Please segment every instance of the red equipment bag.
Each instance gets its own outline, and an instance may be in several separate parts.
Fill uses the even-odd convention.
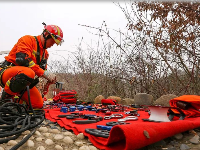
[[[67,91],[61,91],[53,97],[53,101],[56,102],[72,103],[76,103],[77,98],[76,100],[75,95],[78,93],[74,90],[69,90]]]
[[[67,95],[74,95],[78,93],[74,90],[69,90],[67,91],[60,91],[59,93],[64,96]]]
[[[75,104],[76,102],[76,98],[67,99],[63,98],[60,100],[64,103],[70,104],[68,103],[72,104]]]
[[[116,103],[117,105],[116,100],[112,99],[102,99],[101,101],[102,105],[116,105]]]

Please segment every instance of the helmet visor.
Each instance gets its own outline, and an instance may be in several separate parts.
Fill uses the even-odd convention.
[[[57,35],[51,34],[52,38],[53,38],[57,45],[61,45],[64,41],[61,37]]]

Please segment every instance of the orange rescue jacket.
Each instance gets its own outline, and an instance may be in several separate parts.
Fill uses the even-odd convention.
[[[34,36],[26,35],[22,37],[18,40],[18,41],[14,46],[7,57],[6,55],[5,58],[8,62],[14,63],[13,64],[17,65],[15,61],[16,59],[16,53],[20,53],[19,52],[27,54],[32,61],[29,63],[29,67],[33,70],[38,77],[42,76],[44,74],[44,70],[37,64],[37,46],[37,42]],[[43,60],[44,59],[48,59],[48,57],[49,55],[47,50],[43,48],[40,37],[40,35],[38,35],[37,38],[39,43],[40,53],[40,61],[41,61],[43,53],[44,52],[45,52]],[[46,67],[47,69],[47,66]]]

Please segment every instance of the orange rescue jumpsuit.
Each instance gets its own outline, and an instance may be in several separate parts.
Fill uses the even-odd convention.
[[[9,86],[11,81],[15,76],[20,74],[24,74],[31,79],[34,79],[36,74],[39,77],[43,75],[44,73],[44,68],[42,69],[37,63],[37,58],[38,56],[41,63],[42,56],[44,51],[43,61],[44,60],[48,61],[47,60],[49,55],[46,49],[43,49],[42,43],[41,42],[40,35],[37,36],[37,41],[38,39],[39,46],[37,44],[37,42],[34,36],[26,35],[22,37],[21,37],[11,50],[8,56],[5,57],[6,60],[14,64],[14,66],[5,70],[1,76],[1,80],[2,84],[6,87],[4,87],[5,92],[11,95],[19,95],[19,91],[18,93],[12,91]],[[42,108],[43,106],[43,101],[42,96],[39,91],[36,87],[33,87],[30,91],[30,98],[32,105],[33,108]],[[16,53],[20,53],[28,54],[26,55],[30,61],[29,62],[28,67],[23,66],[19,66],[16,62]],[[27,102],[28,104],[28,95],[27,90],[23,95],[21,99]],[[39,47],[40,51],[40,56],[38,55],[37,57],[37,48]],[[46,70],[47,66],[46,64],[45,68]]]

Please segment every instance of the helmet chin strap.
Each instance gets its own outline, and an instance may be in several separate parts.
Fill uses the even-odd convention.
[[[42,34],[43,34],[44,40],[43,50],[44,49],[46,49],[46,41],[51,38],[52,38],[50,34],[49,33],[47,37],[46,35],[45,37],[44,32],[48,32],[44,30]]]

